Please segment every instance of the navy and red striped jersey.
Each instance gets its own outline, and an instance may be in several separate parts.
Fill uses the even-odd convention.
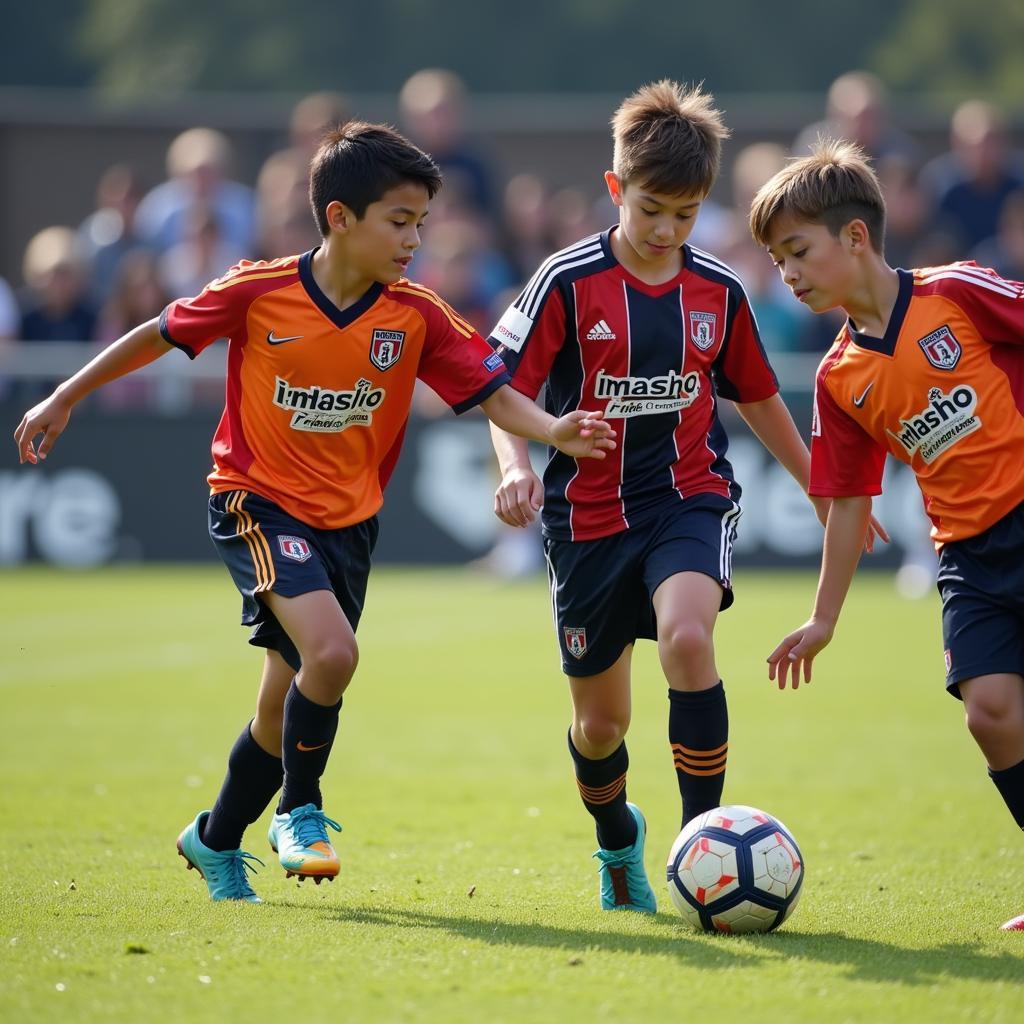
[[[715,493],[737,501],[740,491],[726,456],[727,439],[718,415],[717,396],[743,403],[767,399],[778,391],[778,383],[766,357],[744,289],[737,275],[716,257],[685,244],[682,270],[669,281],[652,286],[633,276],[613,255],[610,244],[611,229],[565,248],[544,262],[492,331],[489,339],[512,374],[512,386],[533,400],[546,383],[545,406],[556,417],[576,409],[601,410],[618,433],[618,447],[603,460],[574,459],[552,448],[544,475],[545,497],[542,520],[545,535],[558,540],[589,540],[617,533],[696,493]]]

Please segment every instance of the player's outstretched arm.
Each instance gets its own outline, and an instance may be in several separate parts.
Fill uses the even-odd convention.
[[[576,458],[589,457],[603,459],[607,451],[616,447],[614,430],[602,419],[603,413],[577,410],[558,418],[553,417],[523,395],[508,385],[503,385],[482,402],[480,406],[491,422],[503,430],[522,437],[553,445],[566,454]]]
[[[867,496],[833,498],[826,526],[821,571],[812,616],[804,625],[784,638],[768,657],[769,679],[778,679],[779,688],[784,690],[790,677],[794,689],[798,688],[802,675],[804,683],[811,683],[813,659],[830,642],[859,560],[871,512],[871,498]]]
[[[495,493],[494,506],[495,515],[504,523],[517,527],[525,527],[534,521],[543,501],[543,484],[532,468],[526,440],[508,432],[491,423],[490,427],[492,442],[498,461],[502,479]]]
[[[105,384],[154,361],[172,348],[160,334],[158,320],[154,319],[139,326],[110,345],[70,378],[58,386],[49,397],[26,412],[14,434],[20,462],[35,464],[46,457],[67,424],[74,405],[88,394]],[[39,434],[44,434],[37,448],[33,442]]]
[[[792,419],[791,415],[780,395],[776,394],[760,402],[737,404],[736,409],[753,432],[772,455],[790,474],[806,494],[808,490],[810,478],[810,454]],[[884,527],[874,516],[870,515],[863,542],[863,549],[868,552],[872,551],[876,537],[888,544],[890,538]],[[808,496],[817,517],[824,527],[828,515],[831,499]]]

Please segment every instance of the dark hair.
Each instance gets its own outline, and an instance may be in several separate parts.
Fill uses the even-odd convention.
[[[752,203],[749,219],[751,233],[758,244],[767,246],[772,224],[779,215],[789,214],[805,222],[824,225],[834,237],[838,237],[843,227],[855,219],[861,219],[867,227],[872,248],[879,253],[883,252],[886,214],[885,203],[879,182],[862,149],[848,141],[819,138],[810,155],[793,161],[775,175],[759,190]]]
[[[643,87],[623,101],[612,118],[614,146],[613,169],[623,186],[630,183],[667,195],[707,195],[719,171],[721,143],[729,134],[711,96],[699,86],[688,88],[667,79]]]
[[[311,162],[309,188],[310,202],[321,234],[326,237],[329,231],[325,209],[332,201],[339,201],[353,211],[357,218],[362,218],[368,206],[377,201],[390,189],[405,183],[416,183],[425,186],[429,198],[433,198],[441,186],[441,175],[438,167],[431,157],[416,147],[390,126],[352,121],[326,132]]]

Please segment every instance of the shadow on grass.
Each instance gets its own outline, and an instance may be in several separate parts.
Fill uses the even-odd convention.
[[[362,906],[316,907],[289,901],[282,902],[275,905],[317,912],[340,923],[441,931],[463,938],[496,945],[528,946],[563,950],[571,956],[591,949],[606,952],[649,954],[674,957],[701,969],[728,970],[754,965],[766,959],[795,959],[833,964],[845,969],[844,977],[849,980],[889,982],[912,986],[933,984],[942,977],[1021,983],[1024,979],[1024,958],[1007,953],[989,954],[968,943],[952,943],[925,949],[910,949],[884,942],[852,937],[838,933],[820,933],[785,930],[767,935],[730,936],[726,935],[700,936],[667,914],[642,919],[665,934],[657,935],[562,927],[555,925]]]

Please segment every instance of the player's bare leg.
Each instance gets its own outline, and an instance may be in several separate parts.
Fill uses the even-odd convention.
[[[629,910],[651,913],[656,911],[656,901],[648,881],[643,863],[646,823],[640,810],[626,800],[626,779],[628,756],[624,739],[631,717],[630,668],[632,649],[630,644],[611,668],[594,676],[568,679],[574,710],[569,739],[580,794],[586,808],[595,819],[599,848],[595,855],[600,861],[600,895],[602,908],[608,910]]]
[[[682,803],[682,824],[721,804],[728,748],[728,715],[724,689],[715,664],[713,633],[722,598],[722,586],[708,575],[696,572],[681,572],[666,579],[656,590],[653,599],[657,619],[659,658],[669,686],[669,735]]]
[[[967,727],[985,756],[991,777],[1019,827],[1024,830],[1024,677],[1009,672],[976,677],[962,682],[958,686],[965,706]],[[1024,913],[1002,925],[1004,930],[1024,931]]]
[[[287,599],[271,592],[264,599],[300,653],[302,667],[287,691],[283,706],[282,745],[284,784],[281,801],[270,830],[270,841],[289,877],[335,878],[341,865],[327,835],[327,827],[341,832],[341,825],[323,813],[320,783],[334,741],[343,694],[351,680],[359,658],[354,633],[333,592],[315,591]]]

